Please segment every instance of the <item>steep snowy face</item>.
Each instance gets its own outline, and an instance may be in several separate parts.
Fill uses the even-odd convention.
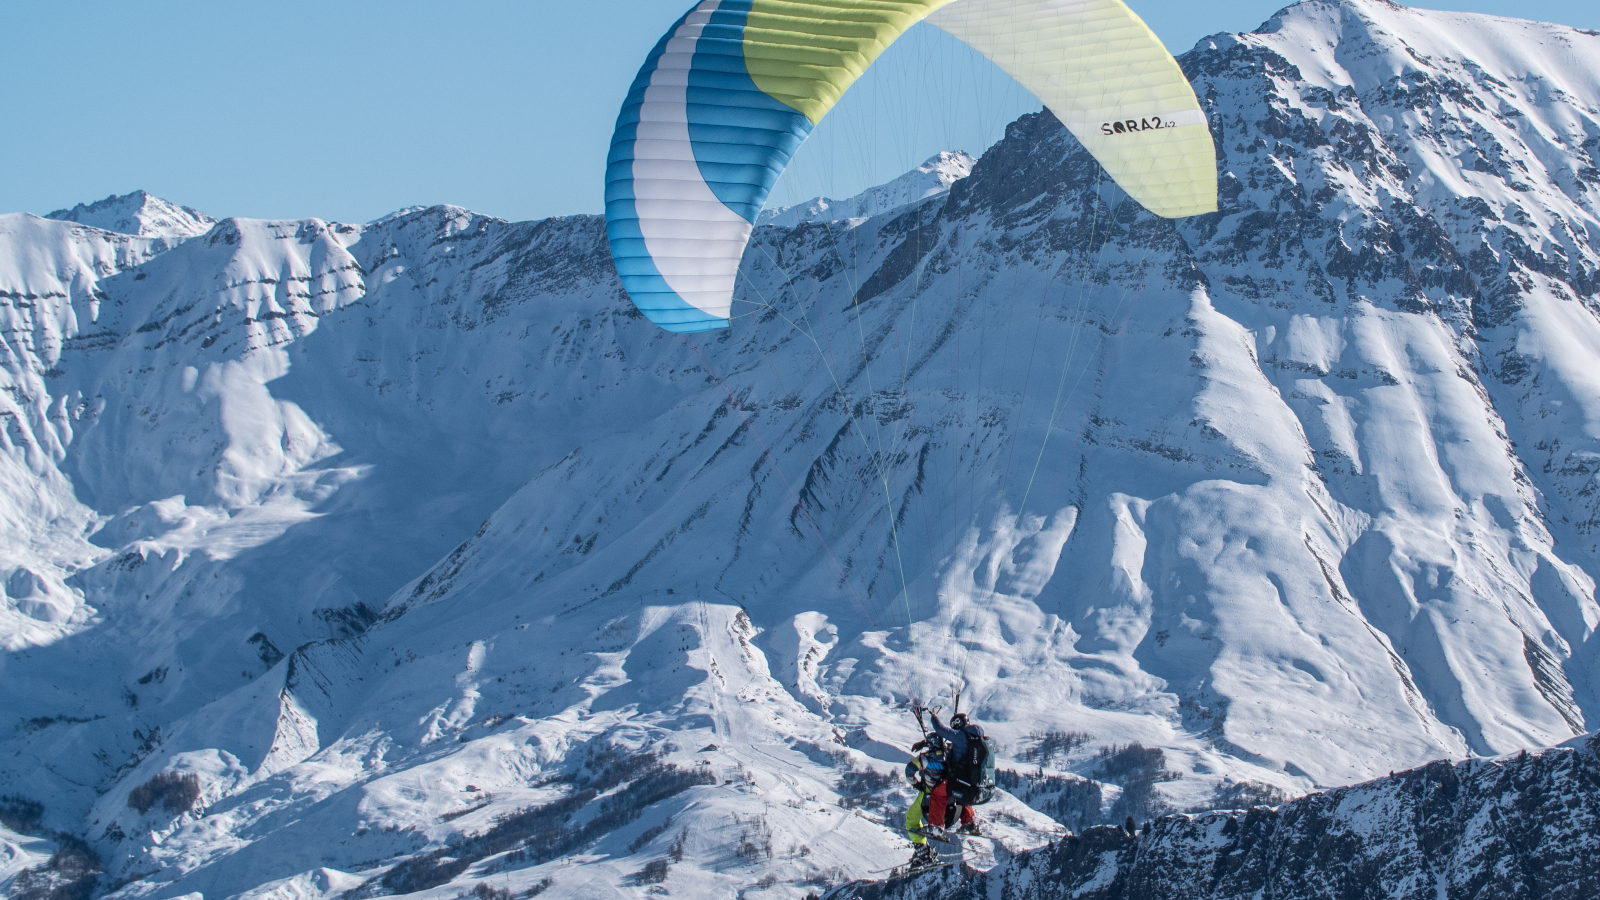
[[[53,212],[45,218],[75,222],[108,231],[137,236],[181,240],[206,234],[217,221],[211,216],[189,207],[174,204],[140,190],[124,195],[113,195],[99,201]]]
[[[0,216],[0,318],[5,326],[0,342],[0,411],[6,422],[0,437],[0,606],[0,641],[9,651],[49,643],[78,630],[93,618],[96,610],[85,602],[82,592],[68,587],[65,579],[105,556],[105,551],[90,544],[85,538],[98,519],[92,509],[84,504],[61,469],[75,433],[75,425],[96,401],[55,391],[49,382],[60,373],[59,362],[83,341],[94,341],[95,323],[108,298],[98,286],[103,278],[140,264],[165,249],[164,243],[21,214]]]
[[[963,151],[942,151],[915,169],[886,184],[874,187],[846,200],[837,200],[821,197],[797,205],[763,210],[757,223],[793,227],[805,223],[819,223],[890,214],[910,204],[945,194],[955,182],[968,176],[978,160]]]
[[[757,228],[728,331],[684,339],[650,327],[621,294],[595,217],[512,224],[447,206],[405,211],[366,226],[230,219],[179,243],[21,215],[0,217],[0,298],[6,318],[0,620],[11,732],[0,733],[0,795],[44,800],[43,825],[86,835],[124,897],[354,895],[550,885],[551,897],[669,890],[702,896],[761,883],[793,897],[901,861],[895,774],[917,732],[907,702],[963,703],[1002,745],[1010,788],[984,815],[1003,848],[1023,849],[1080,824],[1351,782],[1442,756],[1487,755],[1564,741],[1595,716],[1599,321],[1600,37],[1556,26],[1318,0],[1287,9],[1256,34],[1211,37],[1183,59],[1217,133],[1223,209],[1177,224],[1142,213],[1048,115],[1026,116],[962,178],[940,162],[886,193],[889,213]]]
[[[1326,566],[1331,599],[1352,605],[1400,658],[1396,670],[1419,717],[1446,725],[1460,748],[1484,754],[1583,727],[1584,709],[1594,709],[1594,541],[1595,329],[1600,72],[1594,66],[1600,35],[1536,23],[1409,10],[1386,3],[1313,2],[1286,9],[1255,34],[1204,41],[1184,62],[1209,108],[1225,163],[1223,213],[1184,228],[1215,309],[1252,326],[1251,350],[1303,432],[1316,472],[1339,510],[1360,510],[1360,523],[1336,522],[1337,567]],[[1313,535],[1306,551],[1326,560]]]

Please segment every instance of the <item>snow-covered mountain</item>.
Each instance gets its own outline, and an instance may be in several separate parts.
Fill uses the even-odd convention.
[[[1595,717],[1600,431],[1600,36],[1552,25],[1405,9],[1375,0],[1307,0],[1250,34],[1211,37],[1182,58],[1218,134],[1222,211],[1175,224],[1141,213],[1048,115],[1025,116],[962,177],[889,213],[757,228],[732,330],[684,339],[654,330],[621,295],[596,217],[510,223],[450,207],[410,210],[367,225],[227,219],[186,240],[19,214],[0,217],[0,416],[0,628],[9,730],[0,736],[0,841],[31,862],[55,839],[62,872],[84,873],[83,837],[116,897],[360,897],[419,891],[450,898],[477,884],[556,897],[750,892],[797,898],[903,860],[896,772],[916,731],[908,701],[952,705],[954,691],[1004,748],[1007,793],[984,813],[998,841],[986,866],[1071,828],[1171,809],[1236,805],[1360,780],[1441,757],[1489,756],[1566,741]]]
[[[78,223],[107,231],[143,237],[167,238],[180,240],[205,234],[216,224],[216,219],[195,209],[174,204],[140,190],[124,195],[113,195],[99,201],[49,213],[47,218]]]
[[[945,194],[955,182],[969,175],[977,160],[963,151],[942,151],[911,171],[885,184],[874,187],[846,200],[838,200],[822,197],[791,206],[765,209],[758,218],[758,223],[792,227],[807,223],[831,222],[880,215],[891,215],[911,204]]]

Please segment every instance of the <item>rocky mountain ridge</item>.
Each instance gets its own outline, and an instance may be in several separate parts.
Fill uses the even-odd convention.
[[[1289,900],[1329,897],[1452,900],[1493,897],[1579,900],[1600,890],[1600,861],[1595,852],[1600,827],[1600,739],[1592,737],[1577,747],[1498,759],[1436,764],[1363,784],[1304,797],[1278,807],[1164,818],[1142,824],[1135,833],[1116,826],[1099,827],[1019,855],[990,870],[948,870],[916,878],[841,886],[825,895],[831,900],[912,900],[916,898],[1019,900],[1045,897],[1098,900],[1267,896]]]

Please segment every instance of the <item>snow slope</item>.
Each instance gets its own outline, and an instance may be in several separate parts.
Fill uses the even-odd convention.
[[[1554,745],[1588,729],[1594,713],[1600,370],[1600,37],[1558,26],[1405,9],[1373,0],[1308,0],[1251,34],[1213,36],[1182,58],[1217,132],[1224,208],[1177,224],[1143,215],[1048,115],[1026,116],[962,178],[939,164],[901,179],[884,214],[833,216],[835,203],[756,230],[730,331],[685,339],[653,330],[621,295],[595,217],[512,224],[450,207],[409,210],[367,225],[224,219],[199,236],[128,234],[22,214],[0,217],[6,435],[0,443],[0,630],[11,732],[0,733],[0,793],[46,800],[46,827],[87,836],[120,897],[357,897],[420,889],[451,898],[475,882],[572,898],[667,891],[799,896],[902,860],[894,775],[916,733],[906,703],[963,700],[1029,778],[1028,801],[1095,777],[1093,812],[1194,807],[1353,782],[1430,760]],[[984,812],[1000,841],[974,861],[988,867],[1061,831],[1046,815],[1007,795]],[[1164,754],[1141,782],[1098,751],[1136,741]],[[197,796],[154,790],[162,773],[194,774]],[[1088,736],[1021,765],[1049,731]]]

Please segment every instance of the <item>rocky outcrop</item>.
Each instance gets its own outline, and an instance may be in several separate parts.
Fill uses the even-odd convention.
[[[1578,747],[1456,763],[1444,761],[1358,785],[1307,796],[1279,807],[1162,817],[1132,834],[1118,827],[1099,827],[1018,856],[989,872],[949,869],[917,879],[848,885],[830,891],[829,900],[1044,900],[1231,900],[1235,898],[1382,900],[1583,900],[1600,894],[1600,735]]]

